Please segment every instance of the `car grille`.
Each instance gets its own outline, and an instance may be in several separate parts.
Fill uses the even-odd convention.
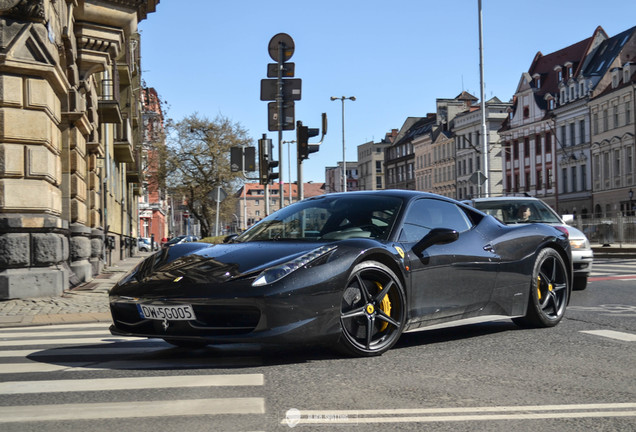
[[[174,336],[218,336],[247,334],[255,329],[261,317],[261,312],[256,306],[199,305],[192,305],[197,319],[190,321],[169,321],[169,325],[166,330],[160,320],[149,320],[140,317],[135,303],[119,303],[111,303],[111,311],[116,327],[120,330],[136,334],[155,335],[159,337]]]

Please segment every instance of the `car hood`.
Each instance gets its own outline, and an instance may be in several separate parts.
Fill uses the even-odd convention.
[[[211,245],[200,243],[189,243],[175,245],[156,254],[146,265],[142,265],[135,278],[139,281],[173,280],[180,277],[194,283],[218,283],[241,277],[254,276],[264,269],[273,266],[286,262],[323,245],[323,243],[291,242],[269,242],[260,242],[236,243]]]

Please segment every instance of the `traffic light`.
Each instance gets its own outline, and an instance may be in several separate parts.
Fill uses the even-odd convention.
[[[258,140],[259,144],[259,182],[263,185],[268,184],[270,180],[278,178],[280,174],[272,172],[274,168],[278,167],[279,163],[278,161],[272,161],[273,149],[272,139],[267,139],[265,133],[262,139]]]
[[[301,121],[297,121],[297,145],[298,159],[303,160],[308,159],[308,154],[316,152],[319,150],[319,144],[309,144],[309,138],[316,136],[320,133],[318,128],[308,128],[307,126],[303,126]]]

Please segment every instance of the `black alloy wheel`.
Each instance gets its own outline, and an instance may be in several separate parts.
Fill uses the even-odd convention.
[[[563,317],[565,312],[570,290],[569,272],[560,254],[555,249],[547,248],[540,251],[537,255],[532,276],[527,313],[525,317],[516,319],[515,322],[523,326],[536,327],[551,327],[557,325]]]
[[[366,261],[355,266],[342,296],[340,321],[342,333],[339,342],[339,346],[344,352],[358,356],[373,356],[380,355],[392,347],[398,340],[403,330],[406,319],[406,303],[405,292],[400,279],[386,266],[376,261]]]

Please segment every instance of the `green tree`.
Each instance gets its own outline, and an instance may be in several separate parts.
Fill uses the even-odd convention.
[[[252,146],[252,140],[248,137],[247,132],[239,123],[235,123],[220,115],[213,120],[199,116],[195,113],[178,122],[169,121],[167,127],[167,137],[164,157],[166,170],[165,177],[166,186],[177,200],[184,199],[189,211],[200,223],[203,238],[213,235],[216,218],[216,198],[219,185],[227,194],[227,198],[221,203],[219,221],[231,220],[236,200],[233,193],[244,183],[240,172],[230,172],[230,147]]]

